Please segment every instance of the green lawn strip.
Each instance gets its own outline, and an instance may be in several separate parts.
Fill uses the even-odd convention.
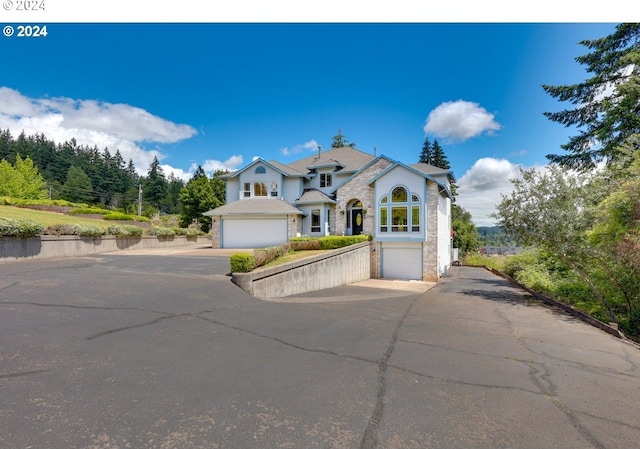
[[[59,213],[44,211],[1,205],[0,208],[0,217],[4,218],[21,219],[27,219],[38,223],[45,227],[51,226],[57,224],[74,224],[97,225],[106,229],[111,223],[100,219],[96,219],[81,217]]]
[[[289,253],[270,262],[259,268],[266,268],[281,265],[290,262],[328,252],[329,250],[307,250],[303,251],[300,251]]]

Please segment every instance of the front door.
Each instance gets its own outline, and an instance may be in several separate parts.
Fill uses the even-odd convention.
[[[352,235],[358,235],[362,234],[363,228],[363,218],[362,209],[351,209],[351,217]]]

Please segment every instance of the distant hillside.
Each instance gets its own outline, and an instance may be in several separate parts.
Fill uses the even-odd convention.
[[[512,239],[508,238],[504,233],[501,228],[497,226],[491,227],[476,227],[479,235],[479,239],[481,246],[517,246],[517,242]]]

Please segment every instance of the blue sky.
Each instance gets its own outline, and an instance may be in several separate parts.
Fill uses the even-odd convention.
[[[567,107],[544,93],[541,84],[568,84],[584,80],[588,75],[574,58],[587,52],[578,41],[606,36],[615,29],[612,23],[90,23],[48,23],[46,38],[0,38],[3,67],[0,73],[0,129],[10,129],[12,134],[41,132],[58,143],[74,137],[81,143],[119,151],[145,173],[154,155],[159,157],[164,169],[188,180],[198,164],[210,173],[217,168],[238,169],[256,157],[288,163],[317,151],[318,144],[327,149],[338,128],[360,150],[385,155],[404,163],[416,163],[425,138],[436,139],[444,149],[459,183],[458,203],[470,212],[478,226],[494,223],[488,216],[510,186],[508,179],[517,176],[519,166],[526,168],[546,165],[545,154],[561,152],[560,147],[575,131],[549,121],[542,113]]]

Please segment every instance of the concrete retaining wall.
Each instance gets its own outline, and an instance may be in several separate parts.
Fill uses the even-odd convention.
[[[248,293],[259,298],[277,298],[344,285],[369,279],[371,275],[371,242],[366,242],[334,250],[326,253],[273,267],[255,270],[249,273],[234,273],[231,280]]]
[[[92,237],[44,235],[30,238],[8,237],[0,237],[0,260],[16,260],[30,258],[44,259],[49,258],[86,256],[92,254],[131,249],[162,248],[162,247],[183,246],[193,244],[210,244],[210,239],[201,236],[195,237],[178,236],[168,237],[147,236],[124,238],[112,236]]]

